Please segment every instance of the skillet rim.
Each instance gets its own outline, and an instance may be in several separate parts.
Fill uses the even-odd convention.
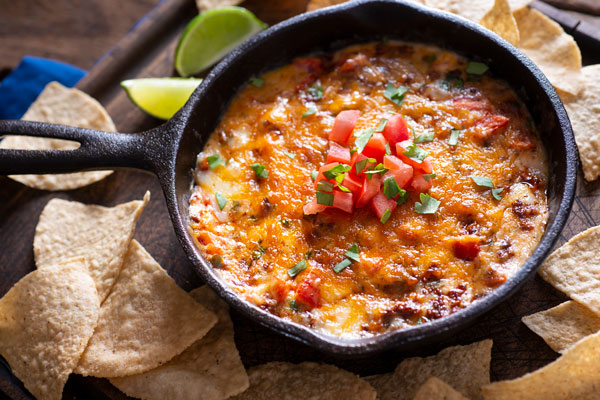
[[[356,0],[334,6],[298,15],[273,26],[262,32],[239,47],[213,68],[182,109],[167,125],[170,130],[177,130],[180,139],[199,100],[213,83],[237,60],[269,38],[304,22],[358,9],[374,4],[410,8],[433,21],[440,19],[456,24],[492,42],[500,47],[530,72],[540,90],[547,98],[556,116],[565,146],[564,152],[565,178],[564,190],[560,194],[560,203],[553,221],[548,221],[542,238],[534,251],[514,275],[492,292],[461,310],[442,318],[409,328],[390,331],[373,336],[355,339],[344,339],[319,332],[305,326],[283,319],[257,307],[234,293],[227,284],[213,269],[210,263],[204,259],[189,230],[187,213],[180,209],[175,188],[176,176],[176,160],[180,152],[180,140],[175,144],[169,176],[159,174],[166,196],[167,204],[177,236],[197,274],[230,305],[236,310],[253,321],[324,352],[343,357],[356,357],[369,355],[393,348],[407,348],[428,343],[467,326],[471,322],[506,300],[532,276],[553,247],[566,222],[574,200],[577,177],[578,157],[570,122],[563,106],[553,87],[535,64],[516,48],[495,34],[476,24],[458,16],[404,1],[384,0]]]

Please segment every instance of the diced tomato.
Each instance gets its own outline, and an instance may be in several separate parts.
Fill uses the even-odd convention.
[[[362,186],[364,178],[360,178],[355,175],[356,174],[351,173],[347,173],[342,182],[342,185],[352,191],[353,194],[358,195],[360,194],[360,190],[362,189]]]
[[[364,180],[362,189],[358,198],[355,205],[356,208],[360,208],[366,206],[371,199],[380,191],[382,179],[380,174],[374,174],[371,179],[366,179]]]
[[[507,125],[510,119],[501,115],[491,115],[483,119],[485,120],[481,123],[482,127],[480,135],[485,139],[493,134],[498,130]]]
[[[459,109],[463,109],[473,111],[485,111],[491,109],[490,103],[485,100],[479,100],[467,97],[457,97],[452,99],[454,107]]]
[[[388,199],[383,192],[384,191],[379,191],[371,200],[371,206],[372,210],[377,214],[378,219],[381,219],[387,209],[391,210],[389,212],[393,212],[397,206],[396,201],[392,199]]]
[[[352,170],[351,168],[352,173],[356,174],[356,169],[355,164],[363,160],[367,160],[369,157],[366,156],[357,152],[356,152],[352,154],[351,164]],[[360,171],[358,175],[362,175],[366,171],[369,166],[374,165],[376,164],[367,162],[365,165],[365,168],[364,168]]]
[[[271,288],[271,292],[273,296],[278,302],[279,303],[283,303],[285,300],[289,291],[289,287],[287,286],[285,282],[277,278],[274,278],[274,280],[273,284]]]
[[[304,214],[307,215],[316,214],[323,211],[328,207],[317,203],[316,197],[313,197],[312,200],[303,207]]]
[[[389,141],[392,146],[399,142],[409,139],[409,134],[408,127],[404,119],[399,115],[395,114],[384,117],[388,120],[386,124],[384,129],[383,134],[388,141]]]
[[[412,178],[413,176],[413,168],[409,165],[403,162],[395,156],[384,156],[384,167],[390,170],[384,175],[384,179],[389,176],[393,176],[398,184],[401,188],[405,188]]]
[[[302,69],[311,74],[318,75],[322,74],[324,71],[324,65],[323,60],[313,57],[305,57],[301,58],[294,59],[294,65]]]
[[[407,147],[413,143],[406,142],[396,143],[396,149],[397,157],[401,159],[405,163],[423,172],[428,174],[433,172],[433,166],[431,160],[429,156],[427,157],[420,163],[416,161],[411,159],[402,153],[407,152]]]
[[[333,193],[334,197],[333,202],[333,207],[340,209],[349,213],[352,213],[353,209],[353,194],[344,192],[338,190],[334,190]]]
[[[341,144],[346,144],[351,134],[354,129],[356,122],[360,116],[360,112],[357,110],[347,110],[341,112],[337,115],[332,129],[329,134],[328,138]]]
[[[321,283],[320,278],[313,273],[306,277],[298,287],[296,291],[296,300],[301,303],[310,308],[314,308],[319,306],[321,302],[321,297],[319,288]]]
[[[314,184],[314,188],[316,189],[319,181],[324,180],[328,181],[322,173],[333,168],[339,164],[338,162],[334,162],[322,166],[319,170],[316,178]]]
[[[378,161],[382,160],[386,153],[386,147],[387,141],[384,136],[380,133],[374,133],[373,135],[363,150],[362,154],[368,157],[377,159]]]
[[[338,144],[336,142],[330,141],[329,144],[329,148],[327,158],[327,164],[335,162],[346,164],[350,164],[351,160],[350,150],[349,149]]]
[[[416,192],[427,192],[432,186],[432,178],[429,178],[429,181],[424,178],[422,173],[418,172],[415,172],[413,179],[410,185],[411,188]]]
[[[479,243],[479,239],[475,236],[463,236],[463,237],[453,242],[453,251],[456,257],[462,259],[467,260],[471,260],[475,259],[478,255],[480,250]]]

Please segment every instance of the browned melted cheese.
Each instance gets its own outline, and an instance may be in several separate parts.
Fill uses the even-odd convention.
[[[525,106],[505,82],[490,75],[470,76],[465,71],[468,61],[452,53],[432,47],[391,42],[354,46],[333,54],[298,59],[261,77],[265,83],[260,87],[249,84],[234,99],[198,159],[196,185],[191,202],[191,226],[198,243],[224,280],[242,297],[276,315],[336,336],[357,337],[375,334],[441,318],[467,306],[500,285],[517,270],[539,242],[547,219],[547,165],[543,148]],[[311,173],[326,162],[327,135],[338,112],[348,109],[361,110],[356,129],[375,127],[385,112],[400,113],[417,135],[428,130],[435,131],[434,141],[418,145],[429,153],[437,176],[428,194],[442,202],[434,215],[415,214],[416,193],[396,210],[384,226],[367,207],[350,214],[334,209],[305,217],[302,207],[315,195]],[[361,259],[337,274],[333,268],[355,242],[359,245]],[[383,97],[386,83],[410,88],[400,107]],[[479,253],[472,261],[456,257],[456,245],[472,241],[478,243]],[[488,176],[498,188],[503,188],[501,201],[493,199],[490,189],[477,186],[470,176]],[[217,153],[228,163],[209,170],[206,157]],[[305,257],[308,267],[293,278],[286,272]],[[265,164],[269,178],[257,178],[250,164]],[[316,84],[323,87],[322,99],[316,99],[307,89]],[[214,197],[217,191],[228,200],[221,212]],[[452,129],[461,130],[457,146],[448,142]],[[495,121],[508,117],[510,123],[498,129]],[[302,118],[303,113],[314,107],[318,112]]]

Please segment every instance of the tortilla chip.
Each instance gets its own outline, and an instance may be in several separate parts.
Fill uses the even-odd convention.
[[[457,346],[446,348],[436,355],[425,358],[418,357],[406,359],[400,363],[392,374],[385,374],[367,378],[368,382],[376,389],[380,400],[412,400],[418,389],[431,375],[447,382],[451,382],[454,388],[470,399],[482,399],[478,388],[490,382],[489,369],[490,369],[492,341],[488,339],[465,346]]]
[[[493,9],[495,5],[495,0],[424,0],[423,3],[427,6],[456,14],[475,22],[479,23],[489,11]],[[525,7],[533,1],[531,0],[507,0],[511,10],[517,10]]]
[[[510,6],[507,0],[495,0],[494,6],[489,10],[479,22],[483,26],[491,30],[499,35],[512,44],[517,45],[519,41],[519,33],[515,19],[510,8]]]
[[[430,377],[418,390],[413,400],[433,400],[431,399],[440,400],[467,400],[462,394],[453,389],[453,388],[441,380],[435,377]]]
[[[85,257],[88,262],[90,274],[95,281],[101,304],[109,293],[122,268],[125,255],[133,236],[136,223],[142,211],[150,199],[148,191],[142,201],[134,201],[109,208],[96,205],[90,205],[58,199],[52,199],[46,206],[40,216],[34,239],[34,255],[37,268],[41,269],[58,263],[63,260],[75,257]]]
[[[77,89],[69,89],[56,82],[50,82],[22,118],[24,120],[66,125],[112,132],[116,131],[115,125],[103,107],[96,100]],[[94,171],[78,173],[41,175],[11,175],[10,178],[32,188],[51,191],[76,189],[96,182],[110,175],[113,171]],[[9,149],[40,150],[52,149],[67,150],[78,148],[80,143],[64,140],[22,136],[5,136],[0,143],[0,148]]]
[[[569,349],[557,360],[538,370],[517,379],[492,383],[482,388],[483,395],[486,400],[532,400],[537,399],[542,400],[575,399],[580,400],[591,399],[598,399],[600,391],[600,358],[598,352],[600,348],[600,333],[588,337],[579,342]]]
[[[600,226],[585,230],[572,238],[548,257],[540,267],[538,271],[541,277],[553,286],[566,294],[572,299],[587,307],[596,314],[600,316],[600,253],[597,248],[600,240]]]
[[[228,307],[207,285],[189,292],[191,296],[209,310],[216,313],[218,317],[218,322],[208,333],[205,337],[196,342],[181,354],[162,366],[144,373],[121,378],[114,378],[110,380],[112,384],[129,396],[147,400],[184,400],[196,398],[200,392],[203,400],[221,400],[240,393],[247,389],[249,385],[248,377],[234,342],[233,324],[229,315]]]
[[[307,11],[312,11],[323,8],[343,3],[349,1],[347,0],[310,0],[307,6]],[[408,0],[406,1],[411,1],[417,3],[424,4],[424,0]]]
[[[0,301],[0,352],[10,365],[13,372],[37,399],[61,399],[63,388],[69,375],[77,364],[98,321],[99,303],[95,285],[88,273],[83,259],[76,259],[66,264],[33,271],[16,283]]]
[[[586,85],[585,89],[581,94],[575,98],[563,98],[572,125],[585,179],[589,181],[597,179],[600,174],[600,136],[598,132],[600,125],[600,65],[593,65],[582,68],[582,75]]]
[[[356,375],[331,365],[309,362],[296,364],[281,362],[272,362],[252,368],[248,371],[250,386],[245,392],[232,398],[232,400],[245,400],[268,399],[286,400],[313,399],[333,400],[337,399],[372,400],[376,399],[376,392],[368,383]]]
[[[196,0],[197,7],[201,13],[202,12],[218,8],[226,7],[231,6],[235,6],[243,2],[243,0]]]
[[[527,55],[542,71],[560,94],[575,96],[582,92],[584,80],[581,73],[582,63],[580,51],[572,36],[568,35],[558,24],[537,10],[526,8],[522,8],[514,13],[520,35],[520,39],[517,47]]]
[[[522,320],[530,329],[543,338],[546,343],[556,352],[563,353],[574,344],[585,337],[600,331],[600,316],[595,314],[584,306],[574,301],[568,301],[553,308],[547,310],[523,317]]]
[[[79,374],[110,378],[138,374],[160,366],[179,354],[202,337],[215,325],[217,318],[215,314],[197,303],[189,294],[182,290],[166,272],[137,241],[133,240],[126,254],[123,267],[109,295],[101,307],[98,325],[75,371]]]

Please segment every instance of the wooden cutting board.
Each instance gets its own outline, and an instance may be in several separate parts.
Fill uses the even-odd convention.
[[[431,355],[449,345],[464,344],[487,338],[494,339],[491,379],[510,379],[534,370],[555,359],[557,354],[520,322],[521,317],[557,305],[567,298],[536,277],[527,283],[511,298],[454,337],[452,341],[429,346],[410,353],[389,352],[359,360],[346,360],[323,354],[293,340],[285,338],[233,312],[236,340],[243,361],[247,367],[271,361],[320,361],[334,364],[362,375],[390,372],[403,357]],[[0,178],[0,297],[23,276],[34,269],[32,245],[35,226],[39,215],[47,202],[53,197],[110,206],[142,197],[146,189],[151,191],[152,199],[140,219],[135,236],[185,290],[201,285],[175,236],[158,182],[154,176],[143,172],[120,170],[101,182],[78,190],[66,192],[48,192],[29,189],[5,177]],[[174,50],[178,37],[189,20],[198,13],[192,0],[165,0],[136,25],[134,29],[94,66],[78,87],[99,100],[107,109],[121,132],[136,132],[158,126],[161,122],[144,114],[131,103],[119,85],[119,81],[130,78],[172,76]],[[560,238],[560,245],[577,233],[600,222],[600,183],[585,183],[580,172],[577,194],[572,213]],[[65,388],[64,399],[127,399],[106,380],[72,375]],[[305,10],[307,0],[248,0],[243,4],[271,25]],[[0,367],[0,397],[15,399],[32,399],[19,382],[3,363]],[[597,54],[588,54],[596,63]]]

